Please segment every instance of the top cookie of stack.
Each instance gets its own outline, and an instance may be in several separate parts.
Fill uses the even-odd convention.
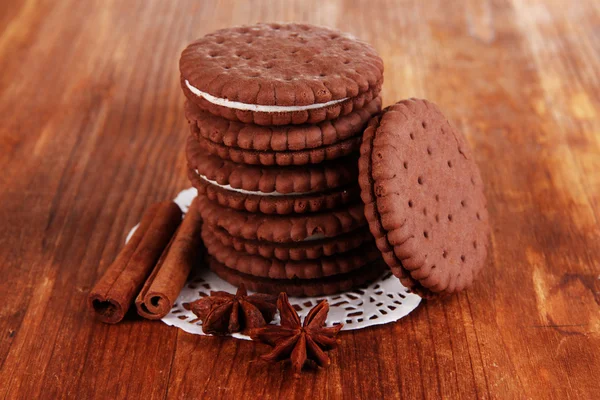
[[[230,120],[261,125],[314,124],[322,121],[334,119],[361,108],[379,94],[383,80],[383,62],[371,46],[354,38],[350,35],[337,31],[305,24],[256,24],[258,25],[224,29],[205,36],[189,45],[182,53],[180,63],[182,87],[187,97],[201,108],[213,114]]]
[[[371,117],[381,110],[380,92],[383,81],[383,62],[371,46],[339,31],[303,24],[259,24],[219,30],[192,43],[183,51],[180,61],[181,85],[187,100],[185,109],[191,133],[187,146],[189,177],[201,196],[197,203],[205,221],[203,232],[212,267],[220,275],[234,284],[245,283],[248,289],[269,292],[287,291],[291,295],[318,295],[342,290],[376,277],[377,268],[367,265],[379,257],[369,234],[359,193],[357,162],[363,131]]]

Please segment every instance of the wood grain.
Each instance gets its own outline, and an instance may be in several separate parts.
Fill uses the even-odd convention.
[[[600,398],[600,94],[600,3],[593,0],[570,2],[560,0],[378,1],[217,2],[209,1],[16,1],[0,2],[0,256],[0,398],[407,398]],[[436,102],[467,135],[483,173],[493,226],[492,253],[483,276],[471,290],[443,301],[427,302],[398,323],[342,334],[343,345],[332,354],[332,367],[293,380],[283,369],[253,361],[266,349],[248,342],[190,335],[161,323],[131,319],[114,327],[95,322],[84,308],[87,292],[116,255],[127,233],[150,203],[169,198],[188,186],[183,150],[186,133],[177,64],[180,51],[192,40],[215,29],[238,24],[275,21],[309,21],[346,30],[373,44],[385,60],[384,103],[419,96]]]

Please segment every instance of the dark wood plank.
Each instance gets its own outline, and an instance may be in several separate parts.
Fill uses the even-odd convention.
[[[327,1],[279,2],[113,1],[99,2],[22,0],[0,4],[0,269],[0,398],[280,398],[599,398],[600,388],[596,376],[600,370],[600,133],[600,5],[592,0],[567,3],[560,0],[406,1],[363,2]],[[249,342],[193,336],[162,324],[133,318],[113,327],[93,321],[85,309],[86,293],[118,252],[125,236],[151,202],[169,198],[188,186],[183,149],[186,133],[176,64],[181,50],[191,40],[213,30],[231,25],[273,20],[310,22],[338,27],[374,44],[385,60],[384,103],[408,97],[425,97],[437,103],[467,135],[483,174],[494,230],[488,267],[473,289],[445,300],[426,302],[408,317],[396,323],[342,334],[342,346],[332,354],[332,365],[327,370],[308,372],[296,381],[280,368],[255,361],[266,348]]]

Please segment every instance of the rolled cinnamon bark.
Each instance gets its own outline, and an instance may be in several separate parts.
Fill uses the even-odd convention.
[[[152,319],[160,319],[168,314],[186,281],[191,269],[201,261],[202,244],[201,235],[201,229],[202,221],[194,201],[171,242],[163,254],[137,297],[135,302],[138,314],[145,318]]]
[[[88,306],[103,323],[116,323],[122,320],[164,249],[168,244],[173,234],[181,222],[181,209],[170,200],[149,206],[134,234],[102,277],[96,284],[88,296]]]

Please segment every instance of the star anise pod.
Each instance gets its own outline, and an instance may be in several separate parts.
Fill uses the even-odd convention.
[[[231,333],[243,331],[251,329],[263,327],[272,320],[276,312],[276,296],[257,293],[248,296],[245,286],[241,285],[238,289],[235,295],[222,291],[211,291],[210,296],[202,298],[190,304],[191,311],[201,319],[203,323],[202,328],[204,333],[215,335]]]
[[[277,303],[281,318],[281,326],[270,325],[250,331],[251,338],[265,343],[273,347],[272,351],[262,356],[265,361],[275,362],[290,359],[295,376],[299,374],[305,364],[323,367],[330,365],[330,360],[326,352],[336,347],[338,343],[336,337],[344,324],[336,325],[332,327],[326,327],[325,323],[329,309],[329,303],[325,300],[314,307],[305,318],[303,324],[292,305],[290,304],[286,293],[280,293]]]

